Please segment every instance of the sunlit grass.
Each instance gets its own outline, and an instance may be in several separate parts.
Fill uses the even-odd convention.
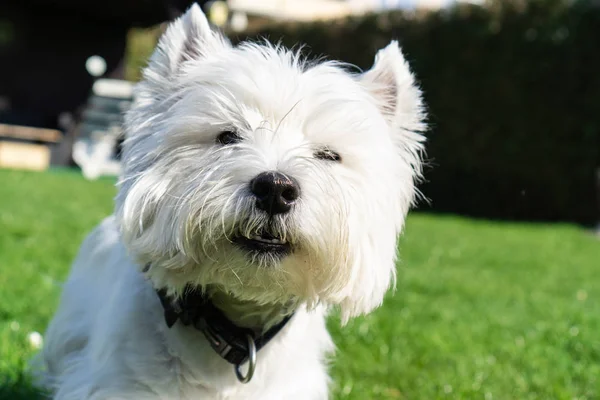
[[[335,399],[600,399],[600,240],[580,228],[566,225],[538,225],[495,223],[440,216],[414,215],[409,218],[405,236],[402,240],[397,292],[389,295],[383,307],[367,317],[355,319],[342,328],[334,316],[329,325],[339,348],[332,369]],[[0,400],[37,399],[27,382],[25,363],[35,352],[27,337],[32,332],[43,332],[57,304],[60,287],[84,235],[111,210],[115,190],[111,180],[89,182],[70,172],[33,173],[0,170]]]

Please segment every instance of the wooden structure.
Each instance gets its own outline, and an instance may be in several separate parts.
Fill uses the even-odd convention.
[[[57,130],[5,124],[0,124],[0,168],[14,168],[19,169],[42,170],[47,169],[50,165],[52,147],[56,145],[62,138],[62,133]]]

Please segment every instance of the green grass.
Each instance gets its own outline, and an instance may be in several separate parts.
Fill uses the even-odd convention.
[[[334,316],[329,324],[339,349],[332,369],[335,399],[599,399],[600,393],[600,240],[575,226],[495,223],[451,217],[414,215],[409,218],[406,235],[401,242],[402,261],[399,268],[398,290],[387,298],[384,306],[367,317],[355,319],[342,329]],[[0,400],[37,399],[24,372],[26,360],[35,353],[27,340],[27,333],[34,331],[42,332],[56,305],[62,281],[84,235],[111,210],[115,191],[110,180],[87,182],[77,174],[65,172],[35,173],[0,171]]]

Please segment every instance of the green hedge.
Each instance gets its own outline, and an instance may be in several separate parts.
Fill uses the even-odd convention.
[[[569,6],[553,0],[540,0],[528,2],[497,2],[503,5],[487,9],[475,6],[464,6],[419,16],[396,12],[350,19],[333,23],[291,24],[266,28],[252,36],[262,36],[291,46],[306,43],[311,56],[327,56],[349,62],[366,69],[371,65],[376,51],[394,38],[399,40],[420,81],[430,113],[427,180],[420,188],[431,201],[420,208],[489,218],[574,221],[584,223],[595,223],[599,216],[594,171],[600,164],[600,9],[589,2],[579,2]]]

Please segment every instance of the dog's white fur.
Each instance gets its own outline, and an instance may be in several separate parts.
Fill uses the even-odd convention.
[[[85,240],[63,292],[60,308],[48,328],[42,357],[45,367],[43,383],[57,400],[112,399],[326,399],[328,394],[327,355],[334,348],[325,325],[325,308],[338,304],[343,321],[378,307],[394,278],[397,240],[416,191],[414,181],[420,175],[423,121],[420,93],[396,42],[379,51],[372,69],[362,74],[352,74],[336,62],[308,63],[296,53],[268,44],[244,44],[234,47],[211,28],[196,5],[167,29],[136,91],[136,102],[126,118],[127,137],[123,159],[123,172],[114,212]],[[175,296],[189,283],[203,286],[217,304],[236,324],[254,328],[269,327],[294,309],[294,317],[258,355],[257,372],[249,384],[238,383],[232,368],[211,349],[200,331],[178,324],[168,329],[154,288],[165,288]],[[274,170],[295,178],[301,188],[301,196],[290,213],[275,215],[270,229],[293,245],[293,253],[283,258],[266,255],[248,255],[229,241],[233,234],[251,235],[266,226],[267,214],[257,209],[248,188],[250,180],[261,172]],[[238,132],[242,142],[227,146],[217,144],[215,139],[224,129]],[[318,159],[313,154],[324,147],[341,154],[341,162]]]

